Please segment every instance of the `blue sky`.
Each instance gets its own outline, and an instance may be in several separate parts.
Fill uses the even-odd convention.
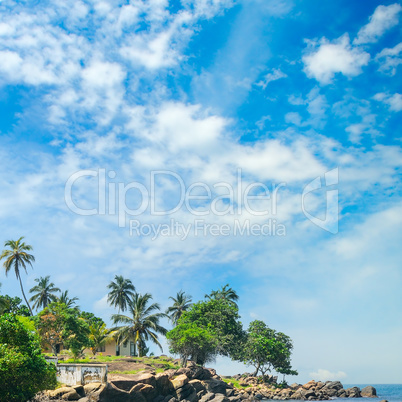
[[[32,287],[36,277],[50,275],[54,284],[80,298],[80,306],[108,320],[112,311],[106,304],[106,285],[117,273],[131,278],[139,292],[150,292],[165,309],[169,298],[182,288],[196,299],[228,282],[238,293],[243,324],[258,318],[292,337],[295,346],[293,362],[300,375],[294,380],[339,379],[346,383],[397,383],[401,381],[401,271],[402,209],[400,175],[402,160],[400,124],[402,108],[401,79],[402,57],[401,4],[394,1],[337,2],[276,0],[76,1],[0,2],[0,193],[0,218],[4,241],[24,236],[33,247],[37,263],[23,280],[26,288]],[[16,279],[1,273],[2,293],[21,295]],[[218,358],[217,366],[222,374],[246,370],[239,365]],[[172,213],[158,214],[151,211],[151,200],[159,212],[174,208],[185,191],[198,199],[187,197]],[[246,205],[243,189],[252,186],[249,194],[262,196]],[[98,193],[105,172],[105,213]],[[256,231],[237,234],[235,228],[250,223]],[[173,225],[191,228],[185,237]],[[157,172],[154,191],[151,195],[151,176]],[[270,222],[272,233],[258,232]],[[160,230],[156,236],[148,235],[152,227]],[[65,192],[69,178],[72,192]],[[310,183],[320,183],[312,192]]]

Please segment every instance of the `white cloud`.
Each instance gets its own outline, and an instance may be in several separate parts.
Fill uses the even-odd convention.
[[[373,98],[378,101],[380,101],[384,103],[389,106],[390,111],[398,112],[402,110],[402,94],[396,93],[392,95],[385,93],[377,93]]]
[[[354,44],[359,44],[372,43],[377,42],[380,37],[388,30],[397,25],[399,20],[399,14],[402,9],[401,5],[397,3],[387,6],[381,5],[376,8],[373,14],[370,18],[370,22],[359,30],[357,37],[354,41]]]
[[[309,42],[307,53],[303,57],[303,61],[305,65],[304,70],[308,77],[314,78],[322,84],[329,84],[336,73],[340,73],[348,77],[358,76],[362,71],[362,67],[369,63],[370,55],[359,48],[350,46],[349,35],[345,34],[333,42],[329,42],[326,38],[322,38],[319,43],[315,42]]]
[[[380,65],[379,71],[386,73],[392,76],[396,74],[397,68],[402,62],[402,57],[400,57],[402,50],[402,42],[391,48],[386,48],[384,49],[376,55],[375,59]]]
[[[263,80],[260,81],[255,85],[260,86],[265,90],[268,84],[273,81],[283,78],[285,78],[288,76],[279,69],[275,69],[275,68],[271,70],[273,71],[264,76]]]
[[[301,126],[302,124],[302,118],[300,114],[296,112],[288,112],[285,116],[285,120],[288,124],[289,123],[293,124],[297,126]]]
[[[315,372],[311,372],[310,374],[311,378],[315,379],[317,381],[340,380],[343,379],[347,377],[346,373],[342,371],[334,372],[324,369],[319,369]]]

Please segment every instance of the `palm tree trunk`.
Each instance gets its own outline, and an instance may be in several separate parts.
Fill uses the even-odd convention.
[[[26,297],[24,292],[22,283],[20,275],[18,275],[18,277],[20,284],[22,293],[26,303],[30,311],[31,316],[33,316],[33,313],[31,308]]]

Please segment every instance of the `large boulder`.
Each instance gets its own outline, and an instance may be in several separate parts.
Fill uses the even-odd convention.
[[[170,395],[174,392],[174,388],[171,381],[169,380],[169,376],[165,373],[160,373],[155,376],[156,382],[156,388],[161,395],[165,396]]]
[[[200,402],[208,402],[214,399],[215,398],[215,394],[210,392],[207,393],[203,396],[202,397],[199,401]]]
[[[184,374],[182,374],[177,377],[171,380],[171,383],[175,391],[176,390],[180,388],[181,388],[189,382],[189,381],[188,377]]]
[[[226,393],[226,389],[230,387],[223,381],[215,379],[211,378],[213,379],[203,381],[203,385],[204,384],[207,391],[212,393],[225,395]]]
[[[361,396],[364,397],[377,397],[376,390],[373,386],[365,386],[361,391]]]
[[[191,384],[187,383],[184,386],[175,390],[175,394],[176,398],[180,401],[184,400],[190,402],[194,402],[198,401],[198,397],[195,389]]]
[[[99,395],[98,402],[111,402],[109,401],[118,402],[147,402],[146,398],[139,392],[134,391],[130,392],[120,389],[111,383],[107,383],[106,386]]]
[[[316,382],[313,380],[310,381],[302,386],[304,389],[309,390],[314,387],[316,386]]]
[[[360,391],[361,390],[357,387],[352,387],[345,390],[347,398],[359,398],[361,396]]]
[[[67,394],[75,390],[71,387],[60,387],[60,388],[48,392],[50,398],[60,398],[65,394]]]

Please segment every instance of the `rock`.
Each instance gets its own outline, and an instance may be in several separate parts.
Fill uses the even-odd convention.
[[[189,382],[189,381],[188,377],[184,374],[183,374],[171,380],[172,385],[174,389],[175,390],[176,390],[183,387],[183,386]]]
[[[100,383],[90,383],[85,385],[84,384],[83,388],[86,395],[87,395],[99,390],[102,386],[102,384]]]
[[[209,392],[203,396],[199,401],[200,402],[208,402],[215,398],[215,394],[210,392]]]
[[[236,391],[232,388],[227,388],[226,391],[226,396],[229,397],[234,396],[235,392]]]
[[[62,388],[57,388],[59,389],[49,391],[49,396],[52,398],[58,398],[63,397],[61,396],[75,390],[71,387],[60,387]]]
[[[300,386],[298,385],[300,384],[294,383],[290,385],[290,388],[295,390],[299,388]]]
[[[193,379],[203,380],[207,380],[212,378],[213,375],[209,369],[200,368],[193,376]]]
[[[154,387],[156,387],[156,380],[155,375],[153,375],[149,373],[143,373],[141,374],[133,375],[132,380],[138,382],[136,383],[148,384]]]
[[[322,389],[325,385],[325,383],[320,381],[319,380],[316,384],[316,389],[318,390]]]
[[[141,394],[143,393],[132,391],[134,392],[128,392],[124,390],[118,389],[115,385],[111,383],[107,383],[105,387],[99,395],[99,402],[111,402],[109,401],[118,402],[147,402],[146,398]]]
[[[194,401],[198,401],[198,397],[196,392],[193,386],[188,383],[186,383],[183,387],[176,389],[175,394],[175,395],[179,401],[185,400],[188,401],[192,402]]]
[[[305,390],[304,393],[304,398],[307,399],[313,398],[314,400],[316,397],[316,395],[314,391],[312,390]]]
[[[169,379],[172,379],[176,374],[177,370],[175,369],[167,369],[169,370],[165,370],[162,374],[168,375]]]
[[[343,389],[341,389],[337,391],[337,397],[342,398],[348,397],[347,396],[346,391]]]
[[[388,400],[380,400],[382,401],[378,401],[381,402],[388,402]]]
[[[374,387],[370,386],[365,386],[361,391],[361,396],[364,397],[377,397],[376,390]]]
[[[210,401],[213,402],[229,402],[230,400],[224,395],[220,394],[216,394],[214,398]]]
[[[164,373],[160,373],[155,376],[156,382],[156,388],[161,395],[165,396],[174,393],[174,389],[168,375]]]
[[[207,380],[203,381],[204,384],[207,391],[217,394],[217,393],[225,395],[228,385],[224,382],[220,380],[214,379],[209,379],[211,380]]]
[[[357,387],[353,387],[346,389],[345,393],[348,398],[356,398],[360,397],[360,389]]]
[[[304,394],[302,389],[297,389],[299,390],[296,390],[292,397],[294,399],[299,400],[304,399]]]
[[[304,389],[309,390],[316,385],[316,382],[313,380],[310,381],[302,386]]]
[[[201,381],[197,379],[194,379],[189,381],[189,384],[193,386],[197,393],[197,394],[201,391],[205,391],[205,388]]]
[[[74,389],[73,390],[67,393],[63,394],[61,398],[62,400],[75,401],[79,400],[81,397]]]
[[[343,387],[340,381],[327,381],[324,388],[331,389],[335,389],[337,392],[340,388],[341,390]]]

